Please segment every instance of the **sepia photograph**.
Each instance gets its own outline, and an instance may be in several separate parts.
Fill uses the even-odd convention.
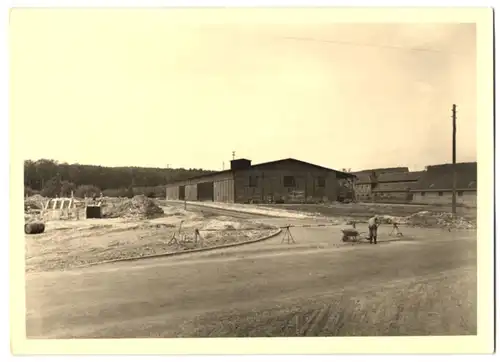
[[[374,337],[372,347],[380,337],[480,337],[483,353],[493,352],[493,42],[491,9],[382,10],[342,9],[104,9],[12,8],[9,16],[10,112],[12,134],[11,203],[11,278],[17,297],[11,311],[19,314],[16,332],[25,343],[64,342],[143,339],[176,341],[202,339],[223,348],[225,338],[276,341],[287,336],[289,345],[314,340],[301,337],[332,337],[332,354],[342,337]],[[475,349],[472,343],[451,342],[449,351]],[[58,344],[51,344],[45,352],[55,354]],[[24,200],[24,222],[21,226],[21,204]]]

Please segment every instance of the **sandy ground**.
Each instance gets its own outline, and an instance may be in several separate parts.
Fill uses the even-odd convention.
[[[174,207],[166,207],[166,217],[149,221],[101,220],[85,223],[51,222],[46,235],[31,236],[31,258],[26,260],[31,272],[26,275],[27,311],[27,337],[35,338],[229,337],[272,336],[461,335],[476,333],[477,298],[476,263],[476,234],[474,230],[448,230],[402,227],[403,237],[390,236],[391,226],[382,225],[379,230],[379,244],[357,243],[342,243],[340,230],[346,225],[321,227],[312,225],[343,219],[341,214],[311,217],[292,210],[293,216],[274,218],[263,211],[260,216],[239,218],[214,216],[210,211],[202,214],[195,208],[187,211]],[[282,234],[259,243],[163,259],[153,259],[102,265],[85,268],[70,268],[83,260],[94,260],[109,253],[123,255],[129,251],[146,250],[148,245],[164,245],[177,226],[184,219],[184,227],[192,231],[198,227],[206,239],[210,233],[247,233],[258,223],[278,227],[289,225],[294,242],[287,242]],[[39,265],[59,265],[58,267],[35,267]],[[253,213],[254,205],[245,209]],[[363,232],[367,225],[358,225]]]
[[[186,205],[203,206],[207,206],[211,208],[216,208],[226,210],[253,213],[266,216],[275,217],[280,217],[300,219],[305,219],[317,216],[321,214],[310,209],[309,211],[303,210],[296,211],[296,208],[291,208],[291,210],[287,210],[281,209],[267,205],[234,204],[223,203],[219,202],[192,202],[188,201]],[[178,204],[183,205],[184,201],[164,201],[165,204]]]
[[[385,226],[380,229],[380,245],[340,243],[339,226],[328,227],[292,228],[295,244],[284,243],[281,235],[260,243],[234,248],[166,259],[146,260],[59,272],[33,273],[27,275],[27,335],[32,338],[153,337],[343,335],[451,335],[476,333],[476,233],[469,231],[442,232],[437,230],[403,228],[404,238],[389,237],[390,228]],[[294,222],[286,219],[263,219],[258,221],[281,224]]]
[[[346,204],[338,203],[321,205],[313,205],[303,204],[299,205],[287,204],[270,205],[268,208],[286,212],[290,211],[295,213],[297,212],[312,213],[323,216],[344,217],[368,217],[377,214],[383,215],[387,214],[402,217],[411,215],[421,211],[446,212],[451,212],[451,206],[422,205],[402,204],[388,204],[356,203]],[[477,216],[477,209],[468,207],[457,207],[457,215],[470,219],[475,220]]]
[[[165,217],[148,220],[108,219],[68,220],[55,220],[46,222],[46,230],[43,234],[33,235],[26,235],[26,272],[53,270],[58,269],[62,270],[74,267],[107,260],[158,254],[232,243],[255,239],[272,234],[277,229],[247,220],[236,220],[232,218],[219,216],[208,218],[199,213],[186,211],[176,207],[164,207]],[[199,229],[201,238],[195,241],[195,229]],[[176,233],[176,240],[172,241],[173,234]],[[178,233],[182,221],[181,234]]]
[[[375,215],[379,216],[384,223],[398,222],[400,224],[406,224],[410,226],[444,228],[449,227],[465,229],[476,229],[477,209],[462,207],[457,208],[457,217],[452,222],[451,207],[447,207],[432,205],[353,203],[347,204],[338,203],[318,204],[281,204],[263,205],[241,204],[227,204],[215,202],[187,202],[190,208],[208,207],[214,209],[220,209],[265,216],[308,220],[313,219],[321,219],[331,222],[344,224],[350,221],[354,221],[358,223],[366,223],[369,218]],[[184,202],[169,201],[165,203],[175,205]]]

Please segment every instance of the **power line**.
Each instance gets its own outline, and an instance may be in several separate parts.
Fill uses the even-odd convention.
[[[331,40],[318,39],[314,38],[294,37],[280,37],[280,39],[299,41],[305,41],[323,43],[327,43],[348,46],[373,47],[371,48],[382,48],[398,50],[409,51],[429,52],[440,53],[444,53],[456,55],[465,55],[465,53],[459,53],[455,52],[429,48],[417,48],[388,45],[372,44],[351,42],[347,41]]]

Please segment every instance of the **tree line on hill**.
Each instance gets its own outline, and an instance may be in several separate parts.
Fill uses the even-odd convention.
[[[46,197],[69,197],[73,191],[75,197],[80,197],[98,195],[102,192],[103,196],[116,197],[132,197],[136,195],[145,195],[149,197],[165,197],[165,184],[213,172],[201,169],[133,167],[107,167],[101,166],[60,163],[54,160],[41,159],[36,161],[28,160],[24,161],[24,183],[25,195],[30,196],[34,194],[39,194]]]

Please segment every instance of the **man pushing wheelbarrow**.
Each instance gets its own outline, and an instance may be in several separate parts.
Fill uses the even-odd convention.
[[[380,224],[380,220],[376,215],[368,220],[368,235],[365,239],[369,240],[370,244],[377,244],[377,235],[378,227]],[[345,229],[341,230],[343,234],[342,240],[343,242],[352,241],[361,241],[361,237],[364,232],[359,232],[356,228],[355,223],[353,223],[353,228],[349,229]]]

